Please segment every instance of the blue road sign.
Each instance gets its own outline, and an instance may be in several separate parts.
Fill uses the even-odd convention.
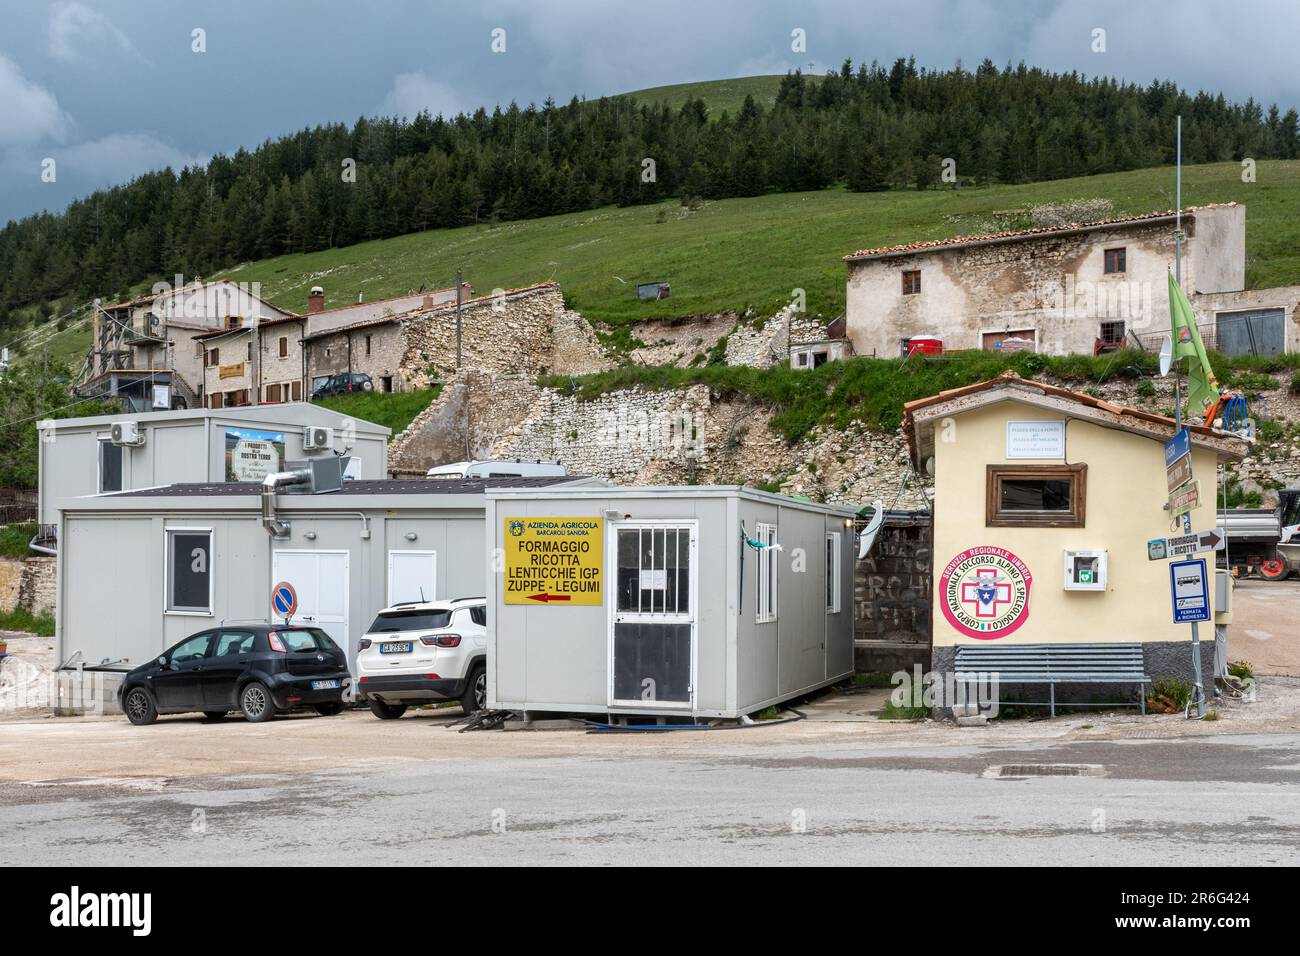
[[[1210,617],[1210,607],[1205,559],[1184,560],[1170,563],[1173,622],[1178,624],[1208,621]]]
[[[297,609],[298,603],[296,592],[291,584],[282,581],[273,586],[271,595],[272,605],[277,615],[286,618],[291,618]]]
[[[1175,461],[1184,456],[1190,454],[1190,434],[1184,427],[1176,435],[1164,444],[1164,456],[1166,468],[1170,467]]]

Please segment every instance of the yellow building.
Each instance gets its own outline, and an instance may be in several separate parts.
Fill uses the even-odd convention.
[[[935,486],[932,615],[932,671],[951,672],[957,648],[964,645],[1141,642],[1147,675],[1191,681],[1191,628],[1173,623],[1169,560],[1149,560],[1147,541],[1178,535],[1165,504],[1169,499],[1163,444],[1177,433],[1173,419],[1107,403],[1091,396],[1027,380],[1010,371],[997,378],[906,404],[904,425],[915,467],[933,470]],[[1194,531],[1214,528],[1219,462],[1241,459],[1249,449],[1246,440],[1195,425],[1190,432],[1192,478],[1199,483],[1201,506],[1190,513]],[[1212,686],[1213,626],[1201,627],[1206,687]]]

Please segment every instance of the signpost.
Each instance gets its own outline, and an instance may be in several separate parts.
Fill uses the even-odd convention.
[[[519,605],[546,605],[557,603],[568,605],[600,606],[603,602],[603,558],[604,524],[602,517],[575,516],[571,517],[508,517],[504,519],[504,603]]]
[[[1148,560],[1157,560],[1207,552],[1224,550],[1226,540],[1218,530],[1208,530],[1162,539],[1154,539],[1148,542]]]
[[[1171,495],[1182,486],[1192,480],[1191,460],[1189,455],[1183,455],[1170,464],[1166,465],[1167,479],[1167,489]]]
[[[1172,562],[1170,566],[1172,611],[1174,624],[1195,623],[1210,620],[1209,594],[1205,559]]]
[[[1182,517],[1185,531],[1190,532],[1190,520],[1189,513],[1200,506],[1199,491],[1199,481],[1194,480],[1184,485],[1171,494],[1169,500],[1169,509],[1172,517],[1177,519]]]
[[[271,600],[272,608],[278,616],[282,617],[287,625],[297,609],[298,601],[295,588],[288,581],[282,581],[275,584],[271,591]]]

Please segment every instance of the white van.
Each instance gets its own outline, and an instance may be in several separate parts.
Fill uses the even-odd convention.
[[[465,461],[430,468],[426,473],[427,477],[437,479],[495,478],[541,477],[566,476],[567,472],[564,466],[558,462],[528,461],[518,459],[514,460],[487,460]]]

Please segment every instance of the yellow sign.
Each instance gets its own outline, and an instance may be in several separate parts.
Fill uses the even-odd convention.
[[[579,517],[508,517],[504,519],[505,566],[504,570],[505,604],[601,605],[603,601],[603,518]]]
[[[243,376],[245,366],[243,362],[238,362],[219,366],[219,379],[224,379]]]

